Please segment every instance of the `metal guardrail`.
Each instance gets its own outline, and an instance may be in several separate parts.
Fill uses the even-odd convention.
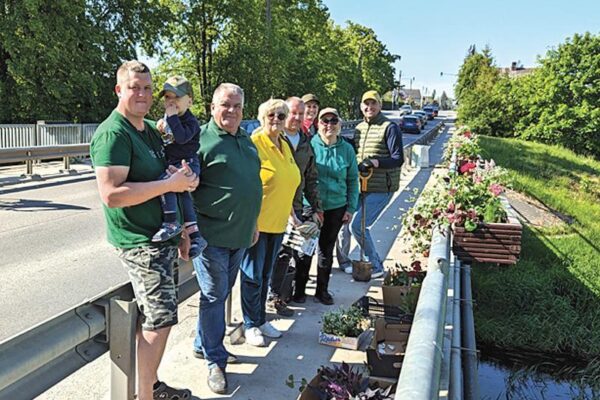
[[[73,124],[47,124],[43,122],[35,124],[0,124],[0,149],[20,147],[46,146],[89,143],[92,136],[99,124],[97,123]]]
[[[0,399],[34,398],[65,378],[86,364],[93,361],[109,349],[111,353],[111,398],[126,400],[133,398],[135,378],[135,333],[137,317],[137,309],[130,282],[109,290],[92,300],[87,301],[24,332],[0,342]],[[183,301],[198,291],[197,281],[190,261],[180,265],[179,302]]]
[[[405,356],[399,378],[395,399],[430,400],[438,397],[442,363],[442,348],[446,318],[446,295],[448,288],[448,273],[450,254],[449,227],[434,229],[428,262],[427,273],[422,285]]]
[[[52,146],[18,147],[16,148],[0,149],[0,162],[7,163],[26,161],[26,173],[33,176],[33,165],[35,160],[45,160],[63,158],[65,171],[70,169],[70,157],[86,156],[89,155],[89,144],[68,144],[70,145]]]
[[[460,261],[454,257],[451,251],[452,232],[448,226],[434,228],[426,277],[423,282],[408,343],[399,378],[395,399],[428,400],[434,399],[475,400],[479,398],[477,371],[477,360],[471,290],[470,265],[462,265]],[[449,167],[449,174],[456,172],[456,155],[454,152]]]

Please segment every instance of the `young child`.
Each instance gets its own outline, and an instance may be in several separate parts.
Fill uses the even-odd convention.
[[[162,136],[168,164],[181,168],[182,160],[186,160],[193,172],[200,176],[200,164],[197,152],[199,147],[200,126],[195,116],[188,110],[192,103],[192,86],[186,79],[180,76],[174,76],[167,79],[159,96],[164,98],[165,108],[165,117],[157,122],[157,127]],[[152,238],[152,242],[163,242],[179,234],[183,228],[176,219],[177,203],[177,193],[167,193],[160,196],[163,213],[163,222],[160,229]],[[200,235],[194,210],[192,198],[190,192],[184,192],[180,194],[183,207],[184,226],[191,239],[191,246],[189,252],[190,259],[198,256],[207,245],[206,240]]]

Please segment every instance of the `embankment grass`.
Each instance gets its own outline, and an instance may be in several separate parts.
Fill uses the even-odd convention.
[[[571,219],[571,223],[549,228],[524,227],[521,260],[514,266],[474,265],[473,287],[476,304],[475,311],[477,338],[480,343],[508,349],[523,349],[542,352],[565,353],[590,363],[600,357],[600,162],[589,158],[584,158],[562,148],[517,140],[486,137],[481,137],[484,158],[493,158],[499,165],[509,169],[514,189],[537,199],[553,210]]]

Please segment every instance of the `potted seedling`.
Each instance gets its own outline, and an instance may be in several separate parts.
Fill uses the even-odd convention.
[[[402,306],[406,297],[412,293],[417,299],[425,274],[422,270],[420,261],[414,261],[409,268],[397,263],[388,272],[382,286],[383,299],[385,305],[398,306]]]
[[[364,316],[360,308],[353,306],[347,309],[341,308],[337,311],[328,312],[323,315],[322,322],[322,328],[319,334],[319,343],[330,346],[355,350],[367,341],[371,325],[370,319]]]

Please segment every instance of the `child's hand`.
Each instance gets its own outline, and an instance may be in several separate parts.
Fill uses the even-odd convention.
[[[165,105],[165,112],[167,116],[177,115],[178,113],[177,105],[174,103],[169,103]]]
[[[156,124],[157,129],[162,133],[165,133],[165,128],[166,122],[162,118],[158,120]]]

